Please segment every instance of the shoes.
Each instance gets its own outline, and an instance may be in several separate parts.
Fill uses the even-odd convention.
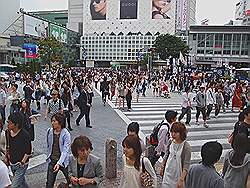
[[[210,128],[209,127],[206,123],[205,121],[203,126],[206,128]]]
[[[79,122],[77,121],[76,120],[76,125],[79,126],[80,126]]]
[[[199,123],[200,122],[196,121],[196,125],[199,125]]]
[[[186,123],[184,124],[188,127],[190,127],[192,126],[188,123]]]
[[[218,115],[215,115],[216,120],[218,117]]]
[[[68,127],[69,132],[70,131],[72,131],[74,130],[70,127]]]
[[[92,126],[90,125],[85,126],[88,128],[92,128]]]

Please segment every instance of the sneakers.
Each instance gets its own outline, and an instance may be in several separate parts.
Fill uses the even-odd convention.
[[[185,123],[186,127],[190,127],[192,126],[188,123]]]

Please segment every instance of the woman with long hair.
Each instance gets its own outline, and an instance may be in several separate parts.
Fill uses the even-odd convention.
[[[242,102],[242,91],[243,91],[240,83],[238,82],[237,81],[233,96],[232,101],[232,112],[236,106],[236,108],[238,108],[239,113],[243,105]]]
[[[233,150],[231,150],[225,155],[223,168],[224,186],[227,188],[233,188],[237,187],[241,188],[245,188],[250,186],[250,176],[249,172],[250,166],[250,154],[247,153],[248,147],[247,149],[248,143],[248,139],[246,134],[242,133],[238,133],[235,137],[233,144]]]
[[[140,176],[143,171],[142,166],[143,164],[145,168],[145,169],[149,175],[150,175],[153,180],[153,187],[157,187],[157,178],[154,170],[148,158],[146,157],[142,157],[142,152],[140,142],[137,136],[131,135],[127,135],[129,136],[126,136],[122,143],[124,154],[122,158],[123,160],[123,175],[121,181],[120,188],[142,188]]]

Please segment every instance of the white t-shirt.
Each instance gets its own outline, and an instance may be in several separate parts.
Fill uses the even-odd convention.
[[[3,188],[8,186],[12,184],[11,183],[8,170],[7,166],[0,160],[0,187]]]

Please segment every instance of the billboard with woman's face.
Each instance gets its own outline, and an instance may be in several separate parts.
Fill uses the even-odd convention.
[[[120,0],[120,19],[137,19],[137,14],[138,10],[137,9],[138,4],[138,0]]]
[[[90,11],[92,20],[106,20],[107,0],[90,0]]]
[[[168,14],[168,13],[171,9],[171,0],[152,0],[152,19],[171,19],[169,15]]]

